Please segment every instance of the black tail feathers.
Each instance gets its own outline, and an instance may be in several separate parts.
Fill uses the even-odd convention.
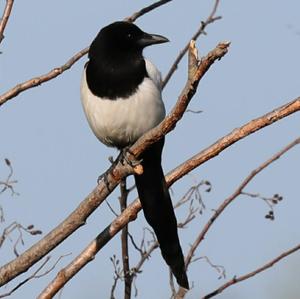
[[[189,290],[189,284],[185,269],[184,258],[180,244],[177,231],[177,221],[174,212],[169,192],[167,188],[166,183],[161,165],[161,156],[164,140],[160,140],[159,142],[154,144],[141,155],[142,163],[144,170],[143,174],[135,176],[136,185],[143,209],[146,220],[151,225],[154,230],[158,240],[163,258],[170,267],[179,285]]]

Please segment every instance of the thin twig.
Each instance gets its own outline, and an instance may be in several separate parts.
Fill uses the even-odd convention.
[[[19,243],[24,244],[23,237],[23,232],[25,232],[31,235],[39,235],[43,233],[39,230],[34,228],[34,225],[30,225],[26,227],[14,221],[9,225],[5,228],[0,236],[0,249],[6,239],[10,238],[11,241],[10,235],[15,231],[16,231],[18,232],[18,236],[16,241],[15,241],[13,246],[14,252],[18,258],[19,254],[17,250],[17,245],[18,247]]]
[[[208,231],[217,218],[218,218],[228,205],[234,201],[239,195],[241,195],[244,189],[255,176],[267,167],[272,163],[278,159],[292,148],[300,143],[300,138],[297,138],[292,142],[285,147],[255,169],[250,173],[238,187],[234,192],[234,193],[224,200],[222,204],[215,210],[213,215],[206,224],[192,245],[187,256],[185,260],[186,267],[187,269],[196,250],[201,242],[205,237]]]
[[[153,10],[167,3],[173,1],[171,0],[160,0],[136,12],[132,15],[131,16],[124,19],[124,21],[131,22],[137,21],[136,20],[136,19]]]
[[[137,245],[132,235],[128,232],[128,236],[131,242],[131,243],[136,250],[141,254],[139,255],[143,255],[143,251],[142,248],[141,250],[142,246],[140,247]]]
[[[225,278],[226,278],[226,271],[224,266],[215,264],[211,262],[211,260],[206,256],[203,256],[196,258],[191,261],[191,263],[193,263],[200,260],[205,260],[211,267],[212,268],[216,271],[219,275],[218,279]]]
[[[269,262],[253,271],[246,274],[238,277],[234,277],[226,283],[221,286],[212,292],[201,298],[204,299],[208,299],[213,297],[221,293],[226,289],[231,286],[235,284],[250,278],[270,268],[284,258],[294,253],[299,250],[300,250],[300,244],[298,244],[298,245],[284,252]]]
[[[266,219],[273,220],[275,219],[275,215],[274,208],[279,202],[283,200],[283,197],[278,194],[275,194],[271,197],[267,197],[263,196],[258,193],[253,194],[255,193],[244,192],[245,191],[241,192],[241,195],[244,195],[253,198],[258,198],[262,200],[266,203],[270,210],[268,212],[265,216]]]
[[[4,192],[8,189],[12,190],[11,191],[11,195],[19,195],[19,193],[15,192],[14,187],[13,185],[17,183],[19,181],[15,180],[11,180],[11,179],[13,175],[13,168],[11,163],[9,159],[5,158],[4,160],[6,165],[7,165],[9,169],[9,173],[6,178],[5,181],[0,181],[0,187],[1,185],[3,186],[1,190],[0,188],[0,194]]]
[[[41,274],[38,274],[45,266],[49,261],[51,258],[50,256],[46,257],[44,261],[41,264],[34,272],[34,273],[27,278],[21,282],[8,292],[3,294],[0,294],[0,298],[3,298],[9,296],[29,281],[33,279],[37,279],[47,275],[48,274],[55,269],[56,266],[63,257],[70,255],[68,254],[66,255],[60,256],[52,266]]]
[[[110,259],[113,265],[114,269],[114,275],[113,279],[114,281],[111,288],[110,299],[115,299],[114,293],[116,289],[118,281],[123,279],[122,271],[119,265],[119,259],[117,259],[115,253]]]
[[[130,271],[132,282],[134,286],[137,278],[137,274],[142,273],[141,269],[146,260],[150,260],[149,259],[153,251],[159,248],[159,244],[155,236],[152,231],[145,229],[144,228],[144,232],[140,247],[137,245],[132,235],[128,231],[128,235],[134,247],[140,254],[140,259],[136,265]],[[186,192],[178,202],[174,204],[174,210],[189,202],[189,212],[186,219],[178,223],[178,228],[182,228],[186,226],[189,222],[195,219],[196,214],[199,210],[199,208],[192,208],[194,199],[198,200],[202,210],[202,206],[204,207],[201,197],[199,189],[202,185],[207,187],[205,191],[208,192],[211,190],[211,184],[207,181],[202,181],[196,184],[190,188],[188,192]],[[152,235],[153,239],[150,247],[146,248],[145,243],[145,237],[146,239],[145,232],[150,231]],[[112,289],[115,289],[114,285],[116,284],[116,279],[120,279],[115,277],[114,282]],[[137,290],[135,286],[136,293]]]
[[[206,27],[210,24],[222,18],[223,17],[219,16],[215,17],[215,16],[220,0],[216,0],[214,4],[213,8],[210,14],[207,18],[206,21],[202,21],[198,29],[197,30],[190,39],[185,46],[179,53],[169,70],[162,83],[162,88],[164,88],[167,84],[174,73],[178,67],[178,65],[184,56],[187,52],[189,48],[190,40],[197,40],[198,38],[201,34],[206,34],[205,31]]]
[[[15,0],[6,0],[6,4],[2,17],[0,21],[0,43],[1,43],[4,37],[4,31],[11,13],[14,1]]]
[[[146,252],[144,252],[136,266],[133,269],[132,267],[132,271],[135,273],[139,273],[140,272],[143,265],[146,260],[150,257],[152,252],[157,248],[159,247],[159,245],[157,241],[154,241],[151,246],[150,246]]]
[[[130,299],[131,297],[131,290],[132,280],[130,270],[129,262],[128,241],[128,225],[127,223],[122,230],[121,236],[122,258],[123,265],[124,281],[124,299]],[[128,192],[126,185],[126,178],[125,178],[121,180],[120,187],[121,195],[119,201],[120,201],[121,213],[127,208],[127,204]]]

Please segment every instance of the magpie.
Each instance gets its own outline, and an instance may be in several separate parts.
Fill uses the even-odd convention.
[[[89,124],[93,132],[100,141],[106,145],[121,150],[133,144],[138,138],[161,122],[165,116],[165,108],[162,101],[161,90],[162,82],[160,73],[154,64],[144,58],[142,53],[144,48],[151,45],[168,42],[168,39],[160,35],[143,32],[140,28],[130,22],[119,21],[102,28],[91,44],[88,55],[89,59],[84,68],[81,83],[81,98],[84,111]],[[143,174],[135,176],[135,182],[146,220],[154,230],[158,240],[163,258],[170,267],[179,285],[189,290],[188,280],[185,269],[184,258],[178,236],[176,219],[161,164],[161,158],[164,142],[164,138],[152,145],[140,155],[141,163],[143,167]]]

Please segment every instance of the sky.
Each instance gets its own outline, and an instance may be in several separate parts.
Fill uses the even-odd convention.
[[[196,43],[201,57],[223,40],[231,41],[229,53],[220,61],[216,62],[202,80],[189,108],[203,111],[199,114],[187,113],[174,130],[167,136],[162,165],[167,172],[232,130],[290,101],[299,96],[300,4],[298,0],[276,1],[221,1],[217,14],[223,18],[208,26],[205,34]],[[71,212],[95,186],[97,178],[109,165],[108,156],[118,154],[115,150],[104,146],[94,137],[85,119],[80,102],[79,88],[82,69],[88,58],[84,57],[69,70],[54,80],[27,91],[0,107],[1,142],[0,147],[0,181],[9,173],[3,158],[9,158],[14,168],[14,178],[18,180],[15,188],[19,195],[11,197],[9,193],[0,195],[0,203],[4,210],[6,222],[0,224],[0,231],[13,220],[26,225],[33,224],[45,234],[51,230]],[[275,192],[283,196],[283,200],[275,209],[275,221],[264,219],[269,209],[261,199],[239,197],[215,223],[196,253],[196,257],[208,256],[212,263],[225,266],[227,278],[218,280],[219,274],[202,259],[190,266],[189,278],[194,287],[185,298],[199,298],[222,284],[235,275],[241,275],[253,270],[299,242],[299,158],[300,150],[299,145],[257,176],[245,190],[271,198]],[[0,50],[0,94],[19,83],[42,74],[64,63],[74,54],[88,45],[103,26],[130,15],[152,1],[57,1],[38,1],[29,0],[15,2]],[[173,201],[179,200],[192,184],[206,179],[212,183],[211,193],[200,191],[206,208],[186,229],[180,231],[180,240],[186,253],[197,234],[221,202],[232,193],[250,172],[290,142],[299,136],[300,114],[295,114],[238,142],[182,179],[172,187]],[[170,39],[170,43],[147,48],[144,54],[165,74],[179,52],[211,10],[214,1],[175,0],[170,3],[142,17],[136,22],[144,31],[164,35]],[[279,298],[295,299],[299,297],[300,253],[297,252],[260,275],[229,288],[216,298],[270,299]],[[113,277],[113,268],[110,258],[113,254],[120,258],[120,237],[118,234],[76,277],[65,286],[61,298],[109,298]],[[52,264],[59,257],[69,253],[50,274],[25,285],[9,298],[35,298],[60,269],[67,264],[103,229],[115,218],[105,203],[89,218],[87,223],[50,254]],[[168,270],[157,250],[145,265],[136,282],[139,298],[170,298]],[[170,111],[186,81],[188,63],[184,58],[163,93],[166,109]],[[136,240],[140,240],[146,221],[141,213],[137,220],[128,226]],[[13,242],[7,241],[1,249],[1,265],[13,258]],[[24,246],[18,246],[20,253],[43,236],[26,236]],[[117,190],[107,200],[118,211]],[[139,260],[136,252],[131,246],[130,251],[132,267]],[[120,283],[115,294],[116,298],[123,298],[123,287]],[[0,295],[12,288],[18,281],[13,281],[0,291]],[[177,213],[178,220],[183,219],[187,212],[184,208]],[[19,278],[24,280],[36,266]],[[136,193],[132,193],[130,200],[136,199]],[[6,2],[2,1],[0,6],[1,12]]]

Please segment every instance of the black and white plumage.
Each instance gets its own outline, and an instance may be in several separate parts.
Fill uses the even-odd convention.
[[[132,144],[145,133],[160,123],[165,116],[165,109],[161,96],[161,74],[154,65],[143,57],[142,52],[145,46],[167,42],[169,40],[162,36],[145,33],[135,25],[127,22],[115,22],[103,28],[92,42],[89,52],[89,60],[86,65],[83,73],[81,85],[81,97],[84,111],[90,126],[97,138],[106,145],[122,149]],[[164,138],[148,148],[140,157],[144,171],[142,175],[136,175],[135,179],[138,192],[142,205],[145,217],[154,230],[160,245],[162,255],[175,276],[179,285],[187,289],[189,288],[185,269],[184,260],[177,232],[177,222],[161,165],[161,157]]]

